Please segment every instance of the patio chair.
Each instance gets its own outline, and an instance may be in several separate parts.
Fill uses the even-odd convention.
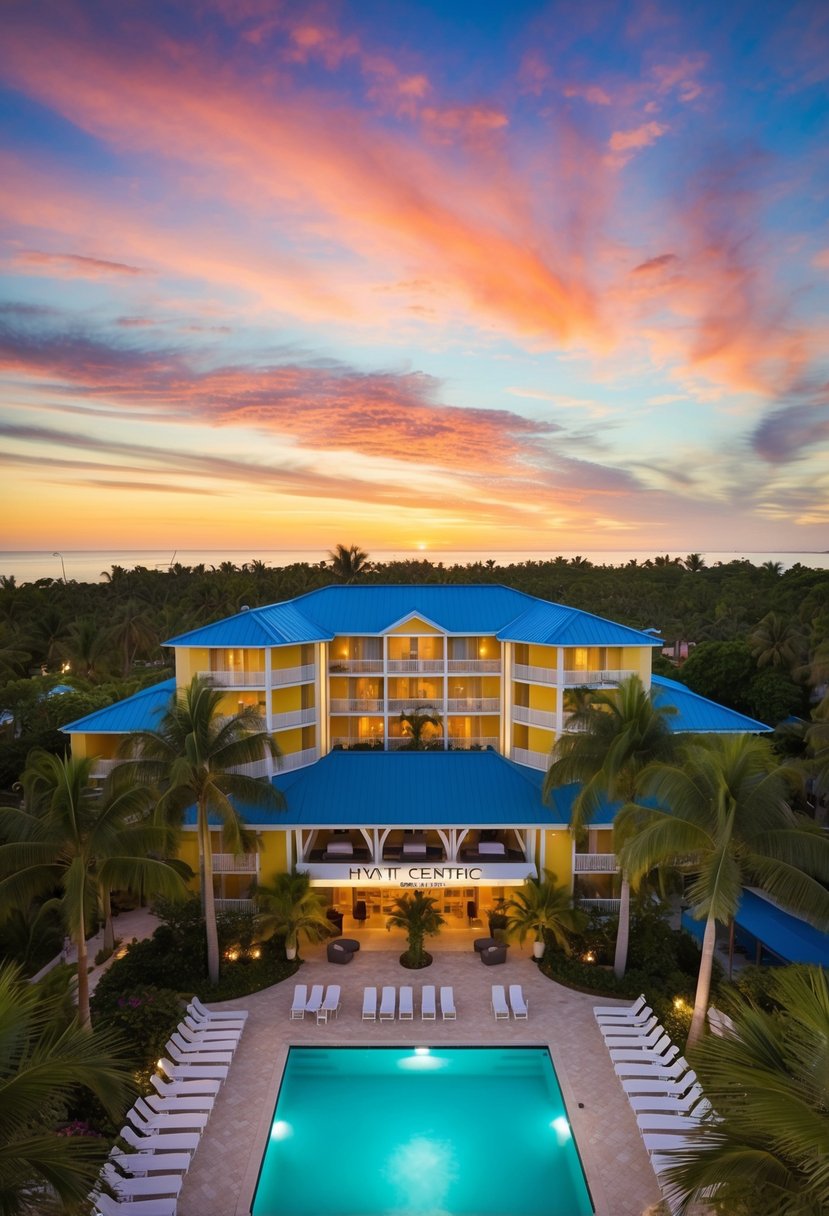
[[[248,1011],[242,1010],[212,1010],[203,1005],[196,995],[191,1000],[190,1004],[200,1015],[207,1018],[212,1021],[217,1021],[226,1020],[232,1022],[246,1020],[249,1015]]]
[[[631,1004],[627,1006],[622,1005],[612,1006],[593,1006],[594,1016],[598,1017],[603,1016],[628,1018],[636,1016],[646,1005],[646,999],[644,994],[640,994],[640,996]]]
[[[168,1110],[157,1111],[150,1107],[144,1099],[139,1097],[127,1112],[125,1117],[140,1131],[156,1132],[168,1129],[176,1131],[203,1131],[209,1116],[203,1112],[172,1111]]]
[[[454,1003],[454,995],[452,986],[440,986],[440,1002],[442,1017],[443,1020],[456,1020],[456,1011]]]
[[[245,1026],[247,1016],[236,1018],[215,1018],[202,1016],[191,1001],[188,1005],[186,1013],[194,1025],[201,1029],[215,1031],[220,1031],[226,1028],[241,1033]]]
[[[344,965],[351,963],[353,956],[353,952],[345,947],[341,941],[328,942],[326,950],[327,962]]]
[[[294,993],[293,1000],[290,1011],[290,1016],[291,1020],[303,1020],[306,1011],[307,997],[307,984],[297,984],[294,988]]]
[[[670,1097],[682,1097],[693,1085],[698,1084],[697,1077],[693,1070],[689,1069],[677,1076],[665,1077],[635,1077],[622,1079],[622,1086],[629,1099],[635,1096],[652,1095]]]
[[[175,1216],[177,1201],[175,1197],[146,1200],[127,1200],[120,1202],[103,1193],[91,1196],[92,1210],[96,1216]]]
[[[126,1177],[120,1174],[112,1163],[107,1163],[101,1169],[100,1178],[115,1192],[119,1199],[133,1200],[137,1198],[144,1199],[179,1195],[183,1184],[183,1175],[175,1173],[156,1175]]]
[[[191,1163],[191,1155],[186,1152],[177,1153],[165,1152],[138,1152],[126,1153],[114,1148],[109,1155],[109,1159],[115,1163],[122,1172],[135,1177],[145,1176],[154,1173],[186,1173]]]
[[[399,1020],[413,1020],[413,990],[411,986],[406,985],[400,987],[398,1015]]]
[[[631,1094],[628,1098],[632,1110],[637,1114],[650,1112],[677,1113],[689,1113],[696,1107],[697,1103],[706,1102],[702,1088],[698,1083],[693,1083],[684,1095],[669,1094],[647,1095]]]
[[[215,1098],[218,1094],[221,1084],[219,1080],[205,1079],[182,1080],[176,1081],[165,1081],[163,1072],[160,1076],[157,1072],[151,1076],[150,1081],[159,1096],[169,1098],[196,1097],[201,1096]]]
[[[165,1045],[165,1049],[176,1064],[205,1064],[228,1065],[232,1062],[232,1051],[213,1051],[188,1049],[186,1044],[182,1047],[182,1039],[174,1033]]]
[[[614,1070],[620,1079],[638,1078],[657,1080],[675,1080],[684,1075],[688,1068],[687,1060],[679,1055],[670,1065],[663,1067],[658,1061],[648,1060],[641,1062],[618,1062],[614,1064]]]
[[[509,986],[509,1002],[512,1009],[513,1015],[516,1020],[528,1020],[528,1003],[524,996],[522,986],[517,984],[513,984]]]
[[[226,1079],[228,1071],[228,1065],[201,1063],[196,1063],[188,1061],[184,1063],[173,1062],[162,1057],[158,1062],[158,1068],[165,1077],[172,1081],[200,1081],[207,1080],[220,1082]]]
[[[377,989],[373,986],[364,987],[364,992],[362,1010],[362,1020],[376,1021],[377,1011]]]
[[[184,1042],[198,1049],[235,1051],[239,1041],[234,1038],[221,1035],[217,1037],[211,1034],[196,1034],[183,1023],[179,1023],[176,1032]]]
[[[510,1012],[506,999],[505,993],[505,989],[503,985],[491,985],[491,997],[490,1004],[496,1020],[509,1020]]]
[[[223,1038],[238,1044],[242,1031],[242,1027],[233,1027],[227,1023],[221,1024],[209,1024],[197,1022],[187,1013],[179,1026],[179,1031],[185,1037],[191,1037],[209,1041]],[[186,1028],[188,1035],[183,1034]]]
[[[119,1134],[119,1138],[138,1151],[151,1152],[180,1152],[185,1151],[194,1152],[200,1143],[200,1135],[196,1133],[160,1132],[142,1135],[129,1125],[124,1125]]]
[[[657,1015],[651,1015],[644,1023],[637,1023],[614,1024],[602,1023],[599,1027],[602,1036],[606,1038],[619,1037],[633,1038],[649,1034],[654,1028],[659,1026]]]
[[[145,1103],[158,1114],[171,1113],[200,1112],[207,1114],[212,1110],[215,1100],[212,1095],[189,1095],[185,1096],[150,1094],[144,1098]]]
[[[311,992],[305,1007],[307,1013],[317,1014],[323,1002],[324,996],[324,984],[316,984],[311,987]]]
[[[637,1115],[637,1122],[641,1132],[679,1132],[683,1134],[700,1124],[711,1111],[710,1103],[705,1102],[695,1114],[684,1113],[675,1114],[656,1112],[641,1113]]]
[[[610,1059],[615,1062],[627,1062],[634,1063],[649,1060],[664,1064],[670,1063],[676,1056],[679,1050],[677,1046],[671,1042],[669,1035],[665,1034],[651,1047],[644,1049],[617,1048],[610,1051]]]
[[[421,998],[421,1020],[436,1020],[435,985],[424,985],[422,989]]]
[[[340,985],[329,985],[326,991],[325,998],[317,1013],[317,1022],[327,1022],[329,1014],[337,1018],[340,1007],[340,998],[341,990]]]
[[[396,989],[392,986],[384,986],[382,989],[379,1016],[379,1020],[394,1020],[396,1003]]]

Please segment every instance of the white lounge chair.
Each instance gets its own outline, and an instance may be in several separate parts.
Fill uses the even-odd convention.
[[[617,1037],[634,1038],[649,1034],[659,1025],[656,1015],[652,1015],[642,1024],[635,1023],[613,1024],[604,1023],[600,1025],[600,1032],[605,1039]]]
[[[319,1011],[322,1005],[324,996],[324,984],[316,984],[312,986],[311,992],[305,1007],[305,1011],[316,1015]]]
[[[134,1176],[143,1176],[154,1173],[186,1173],[191,1163],[191,1155],[186,1152],[177,1153],[169,1152],[140,1152],[126,1153],[114,1148],[110,1154],[110,1158],[124,1173]]]
[[[184,1180],[181,1174],[168,1174],[126,1177],[120,1174],[113,1164],[107,1163],[102,1168],[100,1177],[116,1194],[119,1198],[128,1199],[175,1196],[180,1193]]]
[[[638,1077],[623,1079],[622,1086],[628,1096],[637,1095],[654,1095],[675,1096],[679,1097],[686,1093],[691,1086],[697,1083],[697,1077],[693,1070],[689,1069],[677,1076],[656,1078],[652,1077]]]
[[[232,1051],[222,1050],[211,1050],[191,1044],[187,1044],[181,1037],[174,1032],[164,1047],[176,1063],[204,1063],[225,1064],[229,1065],[232,1061]]]
[[[695,1111],[698,1104],[706,1103],[703,1111],[708,1105],[701,1086],[695,1083],[681,1096],[668,1094],[646,1095],[630,1094],[629,1103],[634,1113],[658,1112],[680,1114],[691,1113]]]
[[[377,989],[373,986],[366,986],[364,990],[362,1009],[362,1020],[376,1021],[377,1013]]]
[[[297,984],[294,988],[293,1002],[290,1011],[290,1018],[293,1020],[303,1020],[306,1011],[307,999],[307,984]]]
[[[711,1110],[710,1105],[706,1102],[697,1113],[689,1114],[642,1113],[637,1115],[637,1122],[641,1132],[669,1132],[686,1134],[699,1125]]]
[[[187,1013],[179,1027],[180,1033],[184,1034],[185,1027],[191,1035],[204,1040],[224,1039],[238,1044],[243,1031],[238,1027],[233,1027],[228,1024],[220,1024],[198,1023]]]
[[[91,1197],[92,1209],[96,1216],[175,1216],[177,1201],[176,1197],[145,1200],[126,1200],[120,1202],[102,1193]]]
[[[524,996],[522,986],[515,984],[509,985],[509,1001],[512,1009],[513,1015],[516,1020],[528,1020],[528,1003]]]
[[[443,1020],[456,1020],[456,1011],[454,1003],[454,995],[452,986],[440,986],[440,1003],[442,1016]]]
[[[153,1074],[149,1080],[159,1096],[167,1098],[202,1097],[216,1098],[221,1084],[219,1080],[205,1079],[166,1081],[163,1075]]]
[[[396,997],[396,989],[392,986],[384,986],[382,989],[379,1016],[379,1020],[394,1020],[395,1015]]]
[[[194,1152],[199,1145],[200,1137],[198,1133],[158,1132],[141,1135],[130,1125],[124,1125],[119,1134],[120,1138],[137,1151],[148,1152],[180,1152],[185,1151]]]
[[[337,1017],[340,1009],[340,999],[341,989],[340,985],[333,984],[328,986],[326,991],[325,998],[317,1013],[317,1022],[327,1022],[329,1015]]]
[[[700,1139],[692,1136],[675,1135],[668,1133],[649,1133],[642,1136],[645,1147],[649,1153],[680,1152],[687,1149],[699,1149]]]
[[[144,1098],[145,1103],[153,1110],[160,1114],[167,1113],[200,1112],[208,1114],[212,1109],[216,1099],[211,1095],[186,1095],[182,1096],[150,1094]]]
[[[640,1078],[655,1080],[675,1080],[684,1075],[688,1068],[687,1060],[679,1055],[670,1065],[662,1067],[659,1063],[652,1060],[646,1060],[642,1063],[634,1062],[619,1062],[614,1064],[614,1070],[620,1079]]]
[[[233,1053],[238,1045],[238,1040],[222,1036],[218,1038],[206,1034],[204,1035],[196,1034],[182,1022],[177,1028],[176,1033],[189,1049],[216,1051],[223,1050]]]
[[[632,1017],[637,1015],[646,1005],[646,999],[644,994],[641,994],[631,1005],[603,1006],[594,1006],[593,1009],[594,1014],[597,1018],[605,1015],[612,1017]]]
[[[510,1016],[510,1011],[506,1000],[505,989],[503,985],[491,985],[491,999],[490,1004],[496,1020],[509,1020]]]
[[[424,985],[422,989],[421,1000],[421,1020],[436,1020],[435,985]]]
[[[219,1021],[224,1020],[229,1022],[240,1021],[244,1021],[249,1017],[249,1012],[245,1010],[216,1010],[210,1009],[203,1005],[197,996],[194,996],[189,1004],[200,1015],[214,1021]]]
[[[411,986],[404,985],[400,987],[399,998],[398,1016],[399,1020],[413,1020],[413,990]]]
[[[202,1112],[188,1112],[154,1111],[142,1098],[138,1098],[132,1107],[127,1112],[126,1117],[139,1131],[154,1132],[168,1129],[178,1131],[202,1131],[207,1123],[208,1115]]]
[[[678,1053],[678,1047],[674,1045],[667,1034],[663,1034],[654,1044],[644,1048],[638,1047],[625,1047],[613,1048],[609,1053],[612,1060],[616,1062],[623,1061],[635,1062],[649,1059],[669,1063]]]
[[[197,1062],[190,1060],[174,1062],[162,1057],[158,1062],[158,1068],[170,1081],[178,1081],[217,1080],[220,1082],[227,1078],[228,1065]]]

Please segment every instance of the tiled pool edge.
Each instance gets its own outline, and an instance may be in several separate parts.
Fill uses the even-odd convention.
[[[293,1043],[281,1043],[275,1055],[271,1077],[268,1083],[268,1090],[273,1099],[270,1105],[263,1108],[255,1131],[252,1135],[248,1160],[242,1178],[236,1207],[232,1216],[250,1216],[263,1157],[268,1141],[274,1111],[289,1051]]]

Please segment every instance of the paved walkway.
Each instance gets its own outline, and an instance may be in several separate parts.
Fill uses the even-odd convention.
[[[360,933],[364,947],[346,967],[326,963],[324,948],[302,950],[307,960],[296,977],[305,984],[338,982],[343,989],[340,1018],[326,1024],[289,1020],[294,984],[293,980],[221,1007],[249,1009],[246,1028],[183,1187],[178,1208],[179,1216],[248,1216],[288,1049],[292,1045],[370,1046],[375,1045],[549,1045],[598,1216],[641,1216],[659,1202],[659,1190],[633,1115],[613,1069],[591,1010],[598,1000],[556,985],[542,976],[528,954],[512,945],[507,965],[486,968],[471,949],[471,937],[482,935],[479,928],[472,933],[441,934],[439,950],[430,942],[434,965],[417,974],[399,966],[400,941],[394,943],[384,930]],[[422,983],[454,985],[457,1022],[361,1022],[362,986],[413,983],[419,1010],[418,990]],[[529,1022],[495,1022],[489,1007],[491,983],[521,983],[529,1001]],[[348,1129],[347,1103],[331,1114],[338,1151],[347,1151]],[[482,1152],[490,1141],[486,1128],[500,1112],[476,1111],[482,1127]],[[320,1142],[323,1163],[325,1137]]]

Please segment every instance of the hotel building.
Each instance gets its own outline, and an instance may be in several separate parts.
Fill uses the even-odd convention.
[[[572,789],[557,790],[549,806],[541,802],[541,784],[555,740],[567,729],[576,690],[610,688],[637,674],[657,704],[676,708],[668,724],[677,733],[766,732],[767,726],[696,695],[680,684],[651,674],[651,657],[660,640],[644,632],[501,586],[330,586],[284,603],[248,610],[172,639],[176,677],[66,726],[75,756],[96,757],[94,776],[102,780],[117,761],[119,745],[130,731],[156,728],[175,694],[197,675],[222,691],[222,714],[253,706],[280,747],[281,760],[263,761],[244,770],[272,781],[285,794],[286,810],[275,813],[239,807],[258,840],[258,850],[242,857],[226,853],[218,831],[213,838],[217,907],[248,908],[252,879],[267,881],[295,864],[339,910],[379,926],[398,893],[420,887],[438,896],[444,916],[461,924],[546,868],[571,885],[581,904],[614,911],[619,880],[612,842],[612,806],[577,840],[568,829]],[[197,871],[195,819],[186,822],[181,855]],[[410,728],[419,711],[435,720],[424,725],[415,751]]]

